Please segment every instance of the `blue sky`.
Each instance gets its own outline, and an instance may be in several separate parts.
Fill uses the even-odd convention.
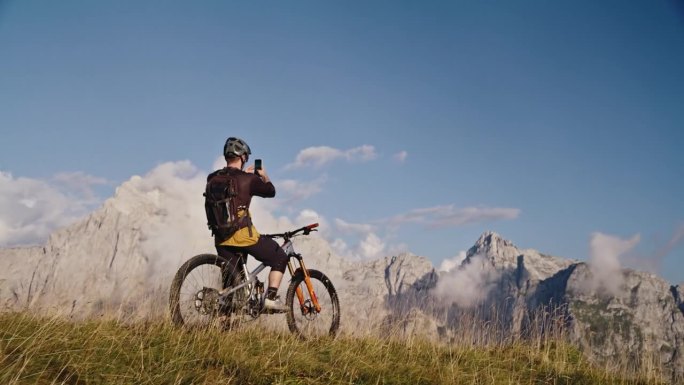
[[[41,219],[11,212],[21,180],[69,190],[64,201],[49,215],[70,217],[93,208],[132,175],[144,174],[162,162],[186,160],[209,171],[228,135],[244,137],[275,179],[309,187],[310,196],[277,206],[284,216],[311,208],[334,224],[335,218],[358,226],[352,228],[372,231],[388,251],[400,245],[439,264],[471,246],[483,231],[495,230],[521,247],[575,259],[587,259],[591,234],[599,232],[627,239],[640,233],[640,242],[627,259],[657,271],[672,282],[684,282],[684,202],[684,160],[680,150],[684,140],[684,6],[676,1],[470,2],[277,2],[0,1],[0,171],[3,175],[1,232]],[[310,161],[289,168],[302,153],[328,162],[316,168]],[[344,239],[352,247],[361,235],[350,233]]]

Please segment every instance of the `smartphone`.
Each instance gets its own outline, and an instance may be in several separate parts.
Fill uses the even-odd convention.
[[[262,160],[260,159],[255,159],[255,163],[254,172],[257,173],[259,172],[257,171],[262,169]]]

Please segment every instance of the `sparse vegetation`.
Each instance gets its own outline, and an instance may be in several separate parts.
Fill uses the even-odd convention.
[[[610,373],[590,365],[579,351],[559,340],[520,342],[482,346],[455,343],[446,347],[418,339],[344,338],[303,341],[288,335],[250,328],[233,331],[178,329],[165,322],[124,323],[111,320],[95,320],[76,322],[62,319],[8,313],[0,315],[0,383],[5,384],[426,384],[646,384],[652,382],[622,374]]]

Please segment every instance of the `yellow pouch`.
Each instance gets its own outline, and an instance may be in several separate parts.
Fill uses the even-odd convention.
[[[232,246],[243,247],[250,246],[256,244],[258,240],[260,235],[257,231],[253,225],[249,227],[245,227],[241,229],[236,232],[227,240],[219,245],[226,246]],[[249,234],[250,227],[251,227],[252,236],[250,238],[250,232]]]
[[[245,227],[235,232],[231,237],[220,244],[220,245],[225,246],[232,246],[243,247],[250,246],[256,244],[258,240],[260,235],[254,226],[250,225],[249,227]],[[238,217],[242,218],[244,216],[248,214],[247,210],[239,210],[238,213]],[[250,234],[250,228],[251,230],[251,237]]]

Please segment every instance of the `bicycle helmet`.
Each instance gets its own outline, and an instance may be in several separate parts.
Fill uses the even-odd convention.
[[[224,157],[227,158],[239,157],[243,155],[247,155],[247,159],[251,154],[251,150],[245,141],[239,138],[231,137],[226,140],[224,147]]]

